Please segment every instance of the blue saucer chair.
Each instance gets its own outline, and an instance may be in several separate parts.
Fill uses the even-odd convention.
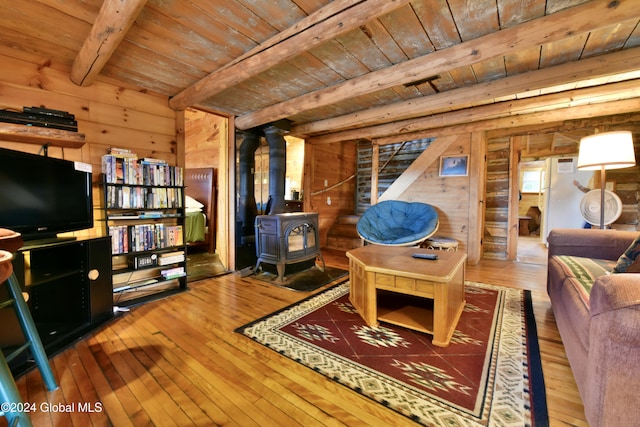
[[[383,201],[368,208],[357,223],[357,230],[359,234],[367,243],[392,246],[414,246],[419,244],[437,231],[439,224],[438,214],[434,207],[426,203],[398,201]]]

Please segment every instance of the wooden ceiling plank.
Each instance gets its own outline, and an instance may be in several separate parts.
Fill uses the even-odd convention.
[[[195,67],[177,61],[172,57],[163,55],[149,48],[132,43],[127,40],[123,40],[121,44],[122,48],[128,51],[130,55],[119,55],[108,62],[107,66],[115,66],[123,68],[133,68],[132,72],[139,72],[148,74],[150,81],[149,83],[154,83],[154,79],[161,79],[161,83],[179,86],[185,82],[194,80],[202,77],[205,73],[201,70]]]
[[[237,118],[235,122],[237,129],[247,129],[295,114],[304,109],[337,103],[347,98],[388,88],[411,81],[429,77],[436,74],[534,46],[567,38],[567,21],[572,23],[571,34],[586,33],[595,29],[621,21],[637,17],[637,11],[633,1],[619,2],[612,3],[606,0],[597,0],[528,22],[521,25],[483,36],[476,39],[362,76],[331,87],[310,93]],[[594,15],[600,18],[596,21],[592,19]]]
[[[309,28],[334,16],[355,5],[352,0],[336,0],[325,6],[298,22],[294,25],[274,35],[251,50],[236,58],[222,68],[229,68],[243,61],[248,58],[275,46],[282,42],[303,32]],[[361,2],[365,0],[357,0]]]
[[[492,33],[500,29],[498,18],[498,12],[495,0],[476,0],[472,1],[462,0],[449,0],[448,3],[462,41],[472,40],[490,33]]]
[[[522,22],[528,21],[539,17],[544,16],[546,7],[546,0],[498,0],[498,10],[501,28],[508,28],[517,25]]]
[[[348,52],[362,64],[366,66],[369,72],[387,67],[387,66],[391,65],[391,61],[382,53],[360,28],[358,28],[336,38],[336,41],[340,43]]]
[[[151,50],[162,56],[173,59],[177,63],[185,64],[185,68],[196,68],[202,71],[202,75],[206,75],[206,70],[214,69],[219,65],[216,61],[219,56],[215,50],[210,50],[201,43],[194,43],[184,44],[182,41],[168,35],[160,36],[150,31],[149,28],[137,25],[129,31],[125,41],[131,44],[147,50]],[[176,49],[177,44],[181,46],[181,49]]]
[[[237,0],[243,5],[257,15],[271,24],[280,32],[290,28],[292,22],[298,22],[306,18],[305,11],[299,7],[294,1],[288,0],[273,0],[266,2],[257,2],[253,0]]]
[[[199,8],[208,19],[215,19],[223,23],[230,28],[234,28],[238,32],[242,34],[248,39],[250,39],[257,45],[263,40],[274,36],[279,33],[271,24],[252,12],[244,6],[233,0],[225,0],[203,1],[199,2],[192,0],[194,7]]]
[[[640,68],[640,47],[556,66],[495,81],[486,82],[473,86],[449,91],[380,108],[374,108],[344,116],[294,126],[291,131],[299,135],[307,135],[357,126],[390,121],[402,118],[416,117],[427,111],[442,108],[460,109],[467,105],[470,99],[486,99],[502,97],[529,91],[535,91],[536,96],[541,88],[557,86],[563,84],[570,84],[572,88],[590,80],[605,76],[635,71]]]
[[[413,9],[426,31],[430,41],[436,50],[441,50],[460,43],[461,40],[448,4],[446,0],[424,0],[411,2]]]
[[[504,62],[504,57],[501,56],[495,57],[488,60],[479,62],[471,66],[478,82],[491,81],[506,77],[506,70]]]
[[[205,56],[212,60],[218,61],[216,67],[208,70],[210,72],[215,69],[255,46],[255,42],[240,32],[217,19],[202,13],[201,9],[196,7],[190,2],[182,0],[165,0],[160,3],[150,2],[140,15],[137,25],[154,32],[157,38],[175,37],[177,47],[198,50],[201,56]],[[152,39],[148,44],[153,45]]]
[[[393,38],[379,20],[371,20],[359,28],[371,41],[387,58],[393,64],[406,61],[408,58]]]
[[[442,87],[438,80],[436,84],[440,92],[444,92],[448,90],[452,90],[463,87],[468,87],[477,84],[478,82],[472,67],[468,66],[466,67],[461,67],[457,69],[449,71],[445,73],[439,73],[440,76],[449,75],[452,80],[453,78],[454,86],[446,87]]]
[[[280,40],[266,51],[259,46],[256,53],[229,67],[225,67],[213,73],[179,93],[170,100],[170,107],[179,110],[198,103],[212,96],[226,88],[232,86],[295,56],[369,21],[407,3],[410,0],[367,0],[320,22],[316,22],[317,15],[324,16],[322,9],[307,18],[315,24],[300,32],[293,34],[287,39]]]
[[[94,81],[126,35],[129,29],[148,0],[105,0],[99,12],[88,36],[85,40],[73,63],[70,74],[71,81],[80,86],[88,86]]]
[[[293,66],[299,69],[303,73],[315,79],[323,85],[331,85],[340,82],[342,79],[340,75],[332,70],[326,67],[319,59],[307,52],[295,57],[288,61]]]
[[[588,33],[583,33],[576,36],[556,41],[543,45],[541,49],[539,65],[540,68],[544,68],[572,61],[579,60],[583,51],[585,42],[588,38]]]
[[[378,18],[379,20],[394,38],[396,43],[408,58],[415,58],[433,52],[435,49],[428,37],[424,28],[410,5],[406,5]]]
[[[626,40],[628,40],[631,35],[636,28],[638,23],[637,19],[634,19],[606,27],[592,32],[584,48],[583,57],[595,56],[603,53],[622,49]]]
[[[511,53],[505,56],[504,61],[506,72],[509,76],[531,71],[538,69],[540,54],[540,47],[536,46]]]
[[[356,60],[350,61],[344,61],[345,56],[353,57],[336,39],[334,39],[312,49],[308,52],[324,64],[328,68],[341,75],[341,82],[361,76],[365,75],[371,71],[360,62]]]

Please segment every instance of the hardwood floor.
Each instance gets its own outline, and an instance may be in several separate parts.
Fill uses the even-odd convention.
[[[51,359],[60,388],[53,392],[46,392],[38,371],[32,371],[16,381],[24,400],[37,406],[32,418],[35,426],[145,426],[227,425],[248,426],[381,426],[411,424],[409,420],[234,332],[235,328],[308,296],[234,274],[190,283],[190,291],[134,308]],[[467,280],[530,289],[533,293],[551,426],[586,426],[581,401],[558,334],[545,290],[546,264],[486,260],[475,266],[467,266]],[[346,268],[347,260],[343,253],[322,251],[328,265]],[[65,410],[46,412],[47,401]],[[80,404],[91,406],[96,412],[80,412]],[[7,425],[1,418],[0,425]]]

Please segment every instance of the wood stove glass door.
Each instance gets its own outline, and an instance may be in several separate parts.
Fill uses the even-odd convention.
[[[297,224],[290,228],[288,234],[286,235],[287,243],[287,258],[292,259],[314,254],[317,251],[316,246],[316,231],[314,225],[306,222],[305,223]]]

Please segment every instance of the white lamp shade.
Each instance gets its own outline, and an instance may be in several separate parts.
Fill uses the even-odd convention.
[[[603,166],[607,169],[613,169],[631,167],[636,165],[632,133],[629,131],[612,131],[614,132],[599,133],[582,138],[580,142],[579,153],[577,168],[584,170],[598,170]]]

